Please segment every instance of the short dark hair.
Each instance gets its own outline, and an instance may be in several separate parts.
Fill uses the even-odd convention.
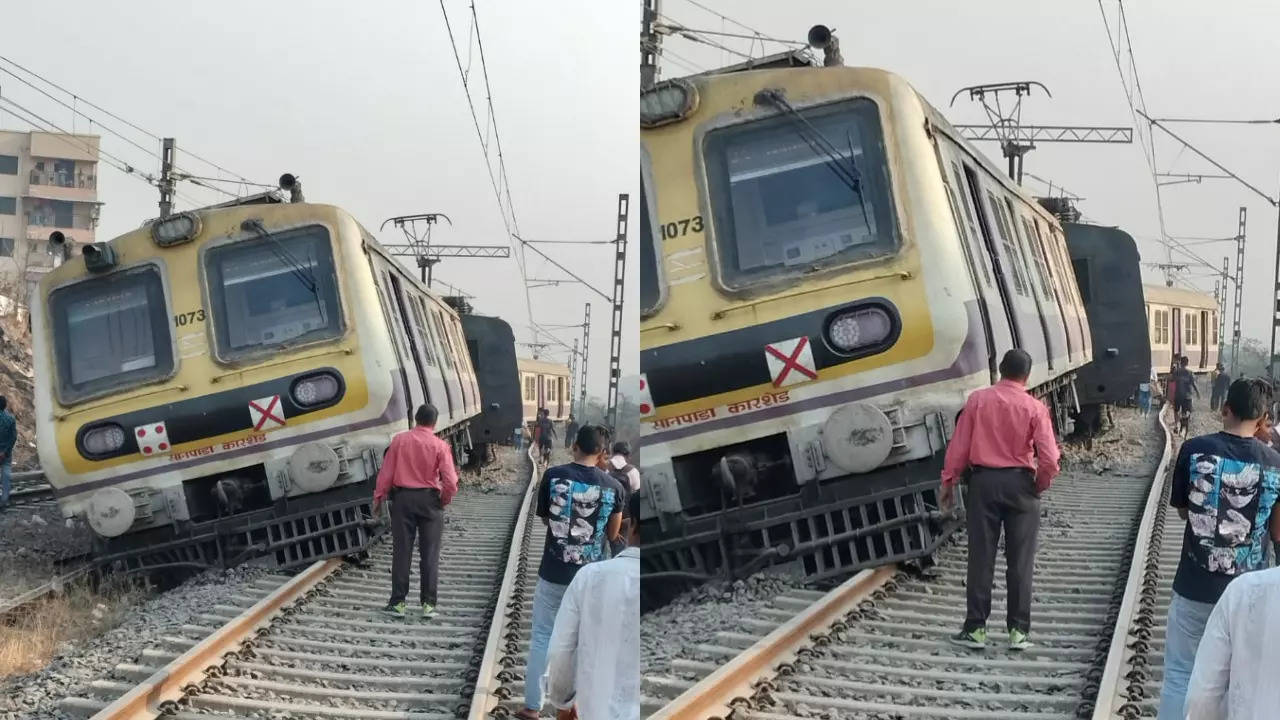
[[[415,420],[418,425],[432,427],[435,425],[438,418],[438,411],[434,406],[429,403],[425,403],[419,406],[415,414]]]
[[[1189,362],[1188,357],[1184,355],[1179,358],[1179,364],[1183,366],[1186,366]]]
[[[999,367],[1000,377],[1015,380],[1024,380],[1029,377],[1032,366],[1032,358],[1028,352],[1019,348],[1015,348],[1006,352],[1001,361]]]
[[[621,455],[625,457],[629,457],[631,453],[630,445],[625,441],[615,442],[612,448],[612,452],[616,455]]]
[[[1269,386],[1263,381],[1236,379],[1229,387],[1226,398],[1225,405],[1237,419],[1246,421],[1259,419],[1270,407],[1272,396],[1272,392]]]
[[[575,445],[579,451],[587,455],[594,455],[600,452],[604,445],[603,439],[600,437],[597,426],[589,425],[585,425],[577,431],[575,439]]]

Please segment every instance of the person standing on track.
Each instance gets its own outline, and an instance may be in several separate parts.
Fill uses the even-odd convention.
[[[1190,414],[1192,409],[1191,395],[1193,391],[1197,399],[1200,397],[1194,374],[1188,368],[1188,360],[1187,356],[1181,356],[1178,362],[1178,366],[1171,377],[1171,383],[1176,383],[1173,395],[1174,408],[1176,415]]]
[[[439,412],[431,404],[422,404],[415,413],[416,426],[411,430],[397,434],[392,440],[377,479],[372,512],[377,516],[384,501],[391,496],[391,528],[393,537],[392,584],[391,597],[384,611],[398,617],[405,617],[413,543],[416,535],[419,543],[420,561],[420,599],[422,616],[429,619],[435,615],[439,570],[439,557],[444,519],[444,510],[458,490],[458,478],[450,446],[433,432]]]
[[[1230,375],[1226,373],[1223,363],[1218,363],[1215,369],[1215,373],[1211,387],[1211,410],[1217,411],[1221,404],[1232,381]]]
[[[4,396],[0,396],[0,509],[8,506],[11,491],[12,479],[11,471],[14,446],[16,445],[17,435],[16,419],[7,410],[7,400]]]
[[[623,524],[618,541],[611,544],[611,554],[616,557],[628,545],[626,538],[630,537],[630,526],[637,523],[636,516],[630,512],[630,497],[637,496],[640,486],[640,474],[638,469],[630,463],[631,448],[628,442],[620,441],[613,444],[612,453],[606,471],[618,481],[626,492],[628,501],[623,504],[624,510]]]
[[[1159,705],[1158,720],[1183,720],[1187,686],[1207,620],[1229,583],[1241,574],[1264,567],[1266,529],[1276,540],[1280,522],[1272,511],[1280,489],[1280,455],[1257,441],[1255,436],[1272,400],[1267,384],[1238,379],[1230,385],[1222,409],[1223,431],[1189,439],[1182,444],[1174,467],[1170,504],[1187,523],[1183,533],[1182,552],[1173,582],[1166,629],[1163,685]]]
[[[556,434],[553,422],[549,419],[549,410],[544,408],[540,412],[540,416],[538,422],[539,449],[543,456],[549,458],[553,444],[553,439]]]
[[[1025,385],[1033,364],[1030,355],[1022,349],[1008,350],[1000,362],[1001,380],[994,386],[974,391],[967,400],[948,446],[941,481],[940,505],[948,509],[954,500],[956,484],[966,471],[970,471],[967,514],[968,548],[966,617],[962,630],[949,638],[952,643],[974,649],[985,649],[998,541],[1004,528],[1007,571],[1007,626],[1010,650],[1022,650],[1032,646],[1029,639],[1034,558],[1040,519],[1040,498],[1059,471],[1059,450],[1047,406],[1028,393]]]
[[[564,444],[565,449],[569,449],[579,428],[579,425],[574,417],[574,416],[571,412],[566,420]]]
[[[537,514],[548,527],[533,601],[530,652],[526,667],[524,707],[516,714],[519,719],[532,720],[539,718],[544,699],[540,681],[546,668],[548,645],[560,606],[568,587],[580,569],[589,563],[605,559],[608,544],[617,539],[622,519],[622,502],[626,495],[619,483],[596,466],[607,446],[602,427],[588,425],[579,429],[573,446],[574,462],[552,467],[544,472],[537,493]]]
[[[626,539],[629,546],[612,560],[589,565],[576,574],[568,588],[557,615],[549,644],[545,694],[557,710],[557,720],[640,720],[639,620],[640,560],[638,527],[633,524]],[[626,514],[633,517],[639,515],[639,495],[632,495],[628,501]]]

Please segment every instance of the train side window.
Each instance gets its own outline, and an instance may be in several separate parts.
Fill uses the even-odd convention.
[[[1043,246],[1030,220],[1022,215],[1021,220],[1024,234],[1040,280],[1043,293],[1046,299],[1051,300],[1055,297],[1051,284],[1049,269]]]
[[[944,169],[942,173],[942,177],[950,204],[954,221],[962,251],[973,277],[974,282],[978,283],[978,277],[972,250],[971,236],[967,234],[965,223],[958,205],[956,194],[950,183]]]
[[[1051,284],[1065,302],[1070,302],[1070,297],[1063,287],[1065,273],[1061,265],[1060,255],[1055,250],[1052,237],[1043,228],[1040,220],[1037,216],[1031,220],[1035,236],[1040,245],[1041,251],[1046,260],[1047,270]]]
[[[1006,194],[1001,196],[1000,210],[1006,227],[1017,252],[1018,260],[1018,266],[1022,269],[1026,284],[1033,298],[1046,293],[1042,283],[1040,293],[1036,289],[1036,279],[1033,270],[1034,262],[1029,258],[1033,255],[1028,251],[1028,244],[1024,236],[1025,228],[1019,228],[1017,215],[1010,200]]]
[[[417,296],[406,293],[409,299],[408,303],[414,326],[423,344],[423,354],[428,364],[433,367],[437,365],[433,349],[434,343],[428,329],[424,316],[422,303]]]
[[[980,267],[986,284],[990,286],[992,282],[991,272],[989,259],[985,253],[981,251],[981,235],[974,218],[974,214],[969,195],[963,191],[965,186],[962,173],[958,164],[953,162],[951,165],[956,183],[957,201],[963,211],[964,221],[968,229],[969,236],[973,239],[973,246],[978,249],[976,261]]]
[[[1065,279],[1065,269],[1070,266],[1072,261],[1070,259],[1066,243],[1061,233],[1055,228],[1050,227],[1050,235],[1053,248],[1063,266],[1064,274]],[[1083,307],[1083,303],[1078,288],[1071,283],[1064,280],[1064,285],[1067,287],[1068,295],[1074,305]]]
[[[434,329],[439,339],[439,343],[445,366],[450,369],[454,369],[454,364],[451,356],[452,351],[439,316],[438,312],[433,309],[429,312],[429,317],[434,323]]]
[[[656,222],[655,203],[651,196],[647,154],[641,149],[640,198],[639,214],[640,218],[640,305],[642,317],[647,317],[657,312],[663,303],[666,287],[663,275],[663,247],[655,236]]]
[[[1005,255],[1008,259],[1010,275],[1017,293],[1024,296],[1028,295],[1026,283],[1020,268],[1019,256],[1011,238],[1010,230],[1005,220],[1001,205],[996,199],[993,193],[987,190],[987,197],[990,211],[995,220],[996,230]]]

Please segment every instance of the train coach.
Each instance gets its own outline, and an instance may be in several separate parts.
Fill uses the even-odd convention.
[[[535,422],[539,408],[545,408],[553,422],[561,422],[567,419],[572,407],[572,390],[569,370],[567,366],[541,360],[518,358],[517,363],[522,391],[523,407],[523,419],[526,424]]]
[[[935,499],[943,452],[967,393],[996,381],[999,358],[1011,347],[1025,348],[1035,360],[1029,389],[1048,404],[1061,430],[1075,406],[1074,374],[1093,359],[1091,330],[1058,218],[1026,194],[968,142],[900,76],[879,69],[801,66],[791,55],[659,84],[642,95],[641,363],[642,467],[648,489],[642,517],[645,576],[696,580],[782,561],[798,563],[813,580],[930,553],[949,531]]]
[[[359,551],[367,544],[372,486],[390,436],[409,427],[414,407],[427,400],[440,409],[438,430],[463,462],[470,448],[468,423],[481,412],[480,392],[457,313],[395,261],[351,215],[333,205],[268,203],[221,207],[173,215],[106,242],[95,243],[42,279],[32,308],[37,438],[41,463],[65,517],[83,516],[96,533],[101,556],[131,570],[175,565],[220,566],[257,556],[282,567]]]
[[[1151,348],[1151,363],[1161,377],[1169,373],[1174,355],[1188,357],[1188,367],[1195,374],[1206,374],[1211,372],[1219,361],[1219,330],[1218,304],[1212,295],[1198,291],[1157,285],[1144,285],[1144,293]]]

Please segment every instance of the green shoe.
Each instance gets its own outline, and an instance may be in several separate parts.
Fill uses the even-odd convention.
[[[956,634],[947,639],[953,644],[972,649],[985,649],[986,645],[987,632],[984,626],[970,631],[962,630]]]
[[[383,610],[383,612],[403,619],[406,615],[406,605],[403,601],[394,605],[389,603]]]
[[[422,617],[425,619],[429,619],[434,618],[436,614],[436,610],[434,605],[424,603],[422,606]]]
[[[1028,633],[1012,628],[1009,632],[1009,650],[1026,650],[1034,645],[1030,642]]]

